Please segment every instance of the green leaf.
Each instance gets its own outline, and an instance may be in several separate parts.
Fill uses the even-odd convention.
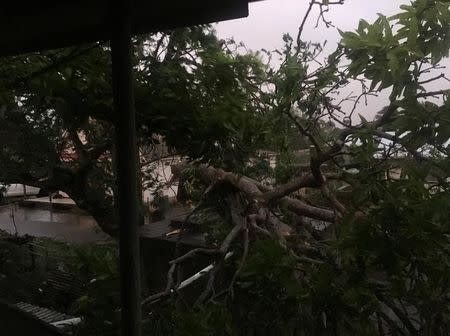
[[[398,73],[400,62],[396,54],[396,50],[392,50],[387,53],[387,55],[389,68],[390,68],[393,74],[393,76],[396,76]]]
[[[408,28],[408,33],[407,44],[410,49],[415,49],[417,44],[418,33],[419,29],[419,25],[418,21],[416,17],[412,17],[409,21]]]

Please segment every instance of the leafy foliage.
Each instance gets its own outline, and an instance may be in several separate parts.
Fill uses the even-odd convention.
[[[450,4],[446,1],[418,1],[402,7],[399,14],[389,18],[381,15],[373,24],[362,20],[355,32],[343,32],[340,46],[320,66],[311,67],[321,53],[322,46],[301,41],[301,29],[297,39],[283,35],[284,49],[277,51],[282,65],[267,72],[267,80],[274,88],[260,94],[265,102],[264,108],[284,131],[273,135],[271,145],[278,155],[274,171],[257,163],[246,172],[251,178],[268,182],[272,190],[253,182],[221,178],[230,182],[243,200],[240,215],[246,226],[262,211],[267,211],[294,228],[289,236],[280,238],[269,217],[257,223],[269,231],[270,240],[264,230],[249,231],[250,238],[239,239],[231,250],[243,258],[230,265],[235,274],[224,294],[210,297],[201,308],[222,303],[231,313],[233,330],[244,335],[387,335],[447,335],[449,328],[449,223],[448,219],[449,195],[449,94],[446,74],[434,74],[450,48],[448,34]],[[321,222],[292,211],[292,203],[266,199],[275,191],[321,209],[332,208],[337,215],[334,223]],[[390,99],[372,122],[360,115],[358,122],[354,115],[367,97],[381,93]],[[288,188],[295,180],[310,174],[315,178],[317,186],[301,186],[298,195]],[[344,98],[338,93],[355,83],[361,85],[361,93]],[[302,139],[302,146],[295,148],[292,138]],[[296,151],[300,148],[310,148],[309,153]],[[249,187],[252,182],[262,196]],[[231,216],[227,225],[237,225]],[[433,85],[441,89],[434,91],[430,89]],[[215,286],[224,289],[218,280]],[[234,204],[228,203],[232,213]]]
[[[0,155],[0,180],[5,183],[23,183],[49,190],[62,190],[71,196],[79,206],[92,214],[104,231],[114,234],[113,203],[112,195],[115,189],[113,176],[114,160],[112,143],[114,128],[109,47],[103,43],[86,46],[6,58],[0,67],[1,76],[0,85],[1,97],[0,132],[4,140]],[[264,133],[260,131],[264,125],[256,101],[260,83],[265,76],[264,67],[257,57],[251,54],[242,55],[232,50],[233,42],[219,41],[211,27],[202,26],[138,37],[134,41],[134,70],[138,141],[141,149],[157,149],[161,147],[160,137],[171,152],[211,162],[226,167],[241,165],[255,149]],[[147,166],[143,163],[141,175],[145,186],[154,182]]]

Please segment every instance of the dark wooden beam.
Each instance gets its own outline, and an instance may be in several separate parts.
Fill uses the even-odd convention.
[[[121,336],[141,336],[140,273],[139,234],[139,219],[137,185],[136,133],[131,55],[132,51],[131,41],[132,31],[132,0],[117,0],[114,5],[111,44],[114,106],[115,112],[115,134],[117,194],[115,196],[116,207],[118,211],[119,229],[121,305]]]

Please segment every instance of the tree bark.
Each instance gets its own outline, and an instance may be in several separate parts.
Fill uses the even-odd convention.
[[[197,165],[184,163],[172,167],[172,171],[175,176],[179,178],[183,175],[183,171],[187,168],[194,171],[195,175],[206,185],[210,185],[217,182],[223,182],[228,183],[236,188],[244,194],[249,200],[267,204],[268,205],[275,204],[284,205],[291,211],[298,215],[329,222],[334,222],[336,217],[334,210],[310,205],[298,199],[286,196],[285,195],[305,187],[317,187],[318,185],[316,181],[312,175],[305,175],[286,184],[275,188],[263,185],[248,177],[232,173],[203,164]]]

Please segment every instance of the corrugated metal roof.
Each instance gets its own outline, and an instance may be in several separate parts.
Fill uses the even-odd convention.
[[[84,283],[76,277],[73,274],[58,270],[53,270],[48,273],[45,283],[49,286],[56,290],[59,290],[66,293],[70,293],[76,297],[82,296],[84,292]]]
[[[49,324],[34,316],[34,315],[19,308],[15,305],[11,305],[0,299],[0,325],[1,335],[16,336],[38,335],[45,336],[63,336],[62,330],[58,330],[56,326]]]
[[[14,305],[21,310],[27,312],[31,314],[37,318],[49,324],[57,322],[72,319],[75,317],[66,314],[55,311],[50,309],[37,306],[24,302],[20,302]]]

